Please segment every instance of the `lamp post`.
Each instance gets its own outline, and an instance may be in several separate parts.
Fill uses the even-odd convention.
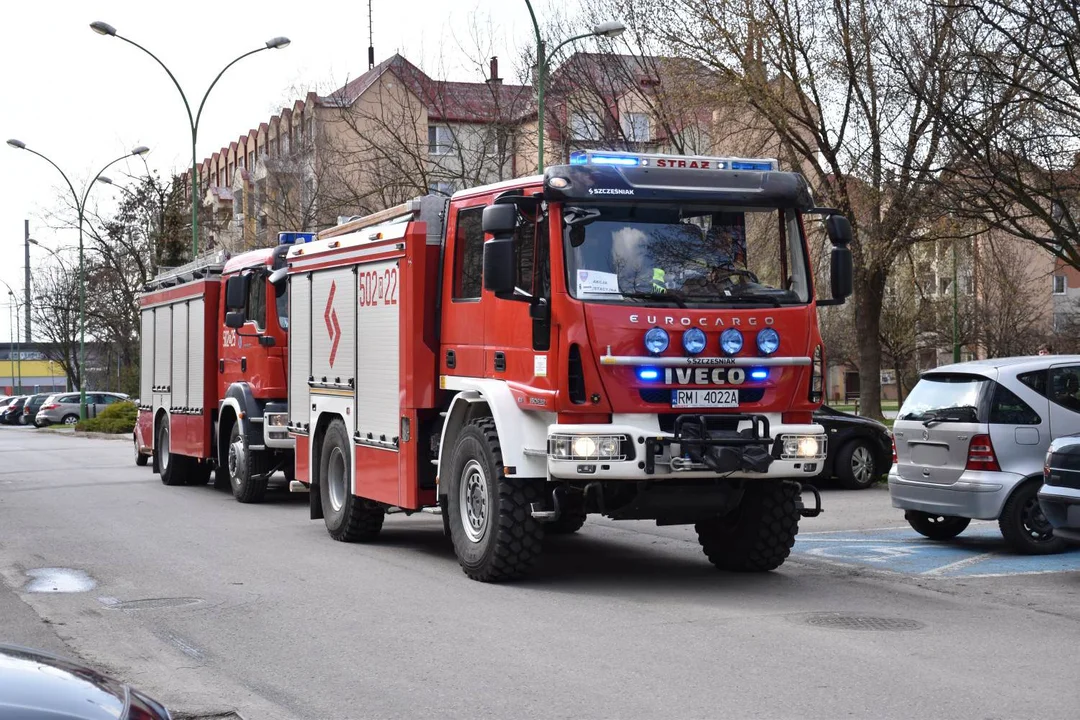
[[[0,280],[8,290],[8,294],[11,300],[9,306],[9,321],[13,339],[9,344],[9,362],[13,384],[13,395],[21,395],[21,360],[19,323],[19,310],[18,297],[9,284],[5,281]],[[13,344],[17,362],[11,361],[11,345]],[[18,381],[16,386],[15,373],[16,362],[18,369]]]
[[[570,43],[590,37],[598,37],[615,38],[622,34],[626,29],[624,24],[618,21],[608,21],[596,25],[591,32],[578,35],[569,38],[556,45],[550,54],[545,53],[545,44],[530,0],[525,0],[533,25],[537,47],[537,75],[536,79],[537,89],[538,119],[538,171],[543,174],[544,168],[544,132],[545,128],[544,109],[544,94],[548,64],[561,48]]]
[[[79,249],[79,274],[80,296],[79,323],[80,329],[79,373],[80,395],[80,418],[87,419],[86,409],[85,323],[85,304],[86,284],[83,229],[85,212],[85,205],[93,185],[100,180],[107,169],[116,163],[129,157],[141,156],[150,151],[147,146],[138,146],[131,151],[107,163],[87,184],[81,199],[70,180],[57,164],[46,156],[28,147],[20,140],[10,139],[6,142],[11,147],[29,152],[43,159],[55,168],[64,179],[72,194],[78,215]]]
[[[257,48],[241,55],[230,62],[218,73],[204,94],[197,111],[194,115],[185,93],[176,78],[163,61],[146,48],[130,39],[118,34],[116,28],[102,21],[96,21],[90,24],[91,29],[101,35],[115,37],[128,43],[141,50],[155,60],[165,71],[179,92],[184,103],[188,118],[191,134],[192,163],[191,194],[192,229],[192,259],[198,255],[198,197],[199,183],[197,153],[196,147],[199,122],[207,99],[210,93],[225,72],[236,63],[249,56],[268,49],[281,49],[287,47],[291,42],[288,38],[281,36],[273,38],[265,42],[264,47]]]
[[[953,273],[952,284],[952,307],[953,363],[960,363],[960,345],[958,315],[958,284],[957,253],[956,240],[952,240],[952,266]]]

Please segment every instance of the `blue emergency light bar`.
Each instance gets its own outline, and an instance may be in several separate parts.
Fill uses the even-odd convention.
[[[279,232],[278,237],[279,245],[285,245],[312,242],[315,238],[316,232]]]
[[[659,154],[648,154],[608,151],[585,150],[572,152],[569,159],[569,165],[596,165],[667,168],[694,170],[738,170],[767,172],[779,170],[776,159],[753,159],[730,157],[685,156]]]

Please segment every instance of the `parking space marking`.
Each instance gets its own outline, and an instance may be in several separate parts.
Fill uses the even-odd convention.
[[[865,567],[931,578],[979,578],[1067,572],[1080,572],[1080,546],[1056,555],[1021,555],[1009,549],[994,523],[986,522],[971,525],[962,535],[950,541],[934,541],[920,535],[910,528],[899,528],[846,531],[829,531],[799,535],[793,550],[794,556],[826,563]]]

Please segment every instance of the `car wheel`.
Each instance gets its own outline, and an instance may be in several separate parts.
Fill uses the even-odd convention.
[[[1037,497],[1040,484],[1030,480],[1014,491],[1006,502],[999,519],[999,528],[1007,543],[1016,551],[1026,554],[1050,554],[1064,551],[1068,545],[1064,539],[1053,536],[1053,529],[1043,513]]]
[[[133,433],[135,456],[135,464],[138,466],[146,466],[148,463],[148,456],[141,452],[140,446],[137,434]]]
[[[79,421],[79,416],[74,414],[68,414],[63,417],[62,421],[64,425],[76,425]]]
[[[837,455],[834,469],[835,475],[842,487],[849,489],[865,489],[874,484],[878,477],[878,464],[872,448],[865,440],[855,439],[843,446]]]
[[[970,519],[965,517],[930,514],[925,512],[909,510],[905,512],[905,518],[914,530],[928,538],[935,540],[949,540],[959,535],[970,523]]]

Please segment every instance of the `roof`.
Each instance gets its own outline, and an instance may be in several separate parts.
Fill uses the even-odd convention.
[[[269,248],[261,248],[253,250],[234,256],[227,261],[223,269],[223,273],[229,273],[246,268],[260,266],[266,266],[272,264],[273,260],[273,252],[275,248],[271,247]]]
[[[992,371],[1008,368],[1013,372],[1021,372],[1025,370],[1035,370],[1048,368],[1053,365],[1064,364],[1080,364],[1080,355],[1036,355],[1028,356],[984,359],[952,364],[938,367],[923,374],[940,373],[964,373],[987,374]]]

